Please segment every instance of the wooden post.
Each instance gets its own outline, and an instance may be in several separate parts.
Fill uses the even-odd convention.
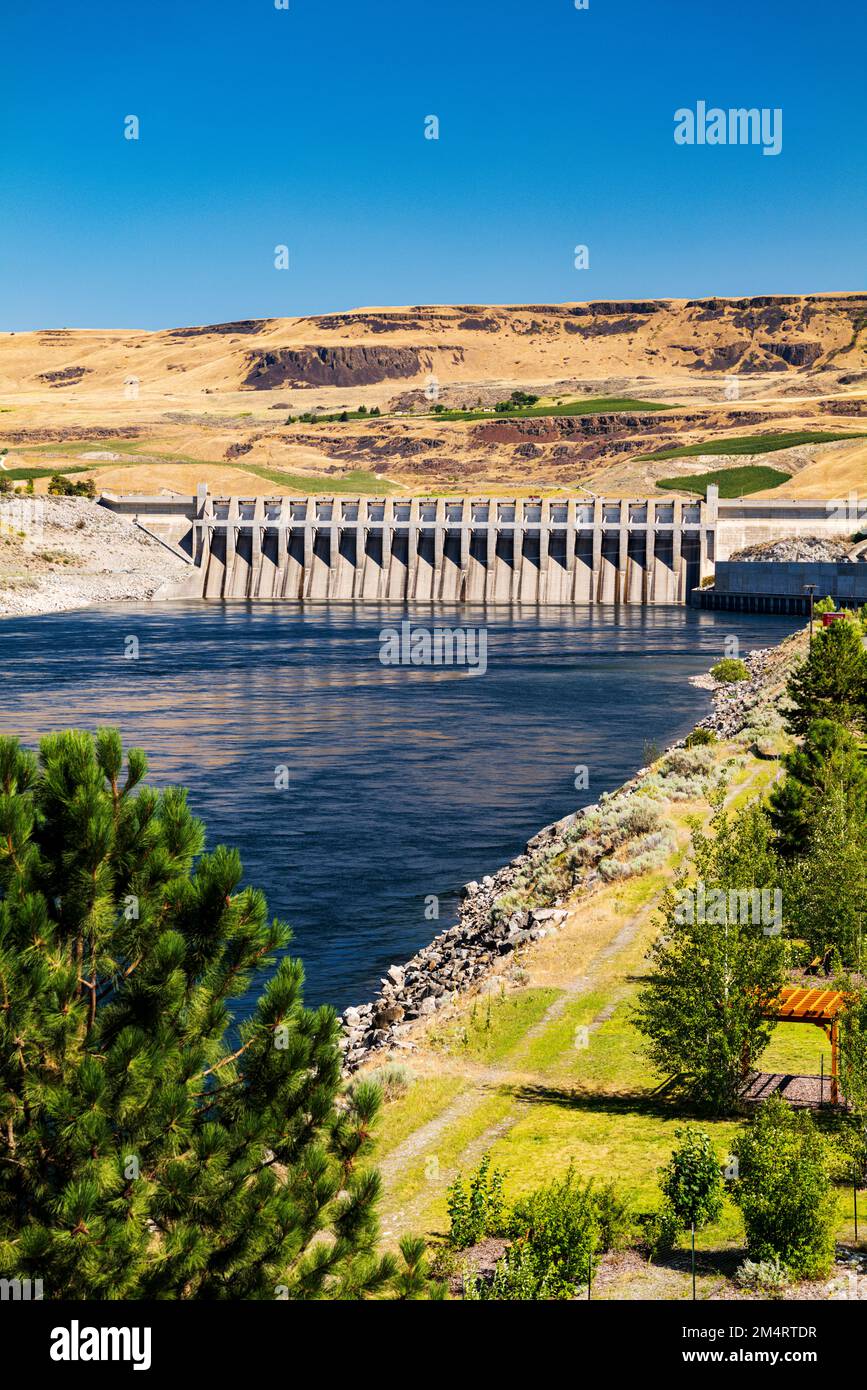
[[[820,1105],[824,1105],[824,1053],[820,1053]]]
[[[831,1104],[837,1104],[839,1099],[838,1067],[839,1063],[838,1054],[838,1023],[836,1018],[832,1021],[830,1034],[832,1075],[831,1080]]]

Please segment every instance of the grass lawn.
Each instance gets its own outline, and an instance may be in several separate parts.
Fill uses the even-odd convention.
[[[407,1094],[384,1108],[379,1153],[393,1156],[385,1178],[384,1222],[393,1241],[406,1230],[438,1234],[447,1230],[447,1188],[457,1172],[472,1172],[486,1151],[505,1176],[506,1195],[515,1198],[562,1176],[573,1163],[582,1177],[613,1183],[634,1209],[634,1239],[641,1233],[638,1218],[659,1206],[659,1172],[677,1142],[677,1129],[694,1122],[710,1133],[721,1163],[727,1159],[743,1118],[708,1119],[671,1094],[667,1079],[653,1072],[633,1020],[634,1002],[647,966],[646,953],[659,928],[655,906],[660,888],[682,855],[688,817],[701,803],[671,806],[671,821],[681,840],[666,869],[602,888],[579,904],[559,935],[540,942],[521,960],[522,982],[499,995],[460,1000],[452,1017],[433,1022],[410,1069],[420,1068]],[[759,1066],[768,1073],[819,1074],[821,1057],[830,1073],[830,1045],[819,1028],[786,1023],[776,1025]],[[745,1242],[738,1208],[728,1197],[719,1220],[696,1237],[698,1251],[741,1253]],[[777,766],[748,759],[733,772],[734,804],[765,793]],[[839,1239],[852,1240],[852,1189],[839,1187]],[[675,1266],[664,1273],[665,1297],[681,1297],[688,1277]],[[839,1121],[830,1110],[817,1120],[831,1132]],[[719,1273],[709,1279],[704,1297],[721,1289]],[[627,1276],[615,1296],[631,1297]],[[867,1210],[867,1194],[861,1193],[858,1210]],[[721,761],[735,750],[720,745]],[[636,1277],[655,1279],[654,1267]]]
[[[380,1162],[418,1129],[430,1121],[455,1099],[461,1088],[460,1078],[452,1075],[433,1075],[417,1079],[404,1095],[389,1103],[384,1110],[384,1116],[378,1123],[375,1139],[375,1161]]]
[[[867,437],[863,432],[795,431],[736,437],[722,437],[696,444],[680,446],[637,456],[637,461],[656,461],[705,455],[749,455],[772,452],[804,444],[834,442],[849,439]]]
[[[429,1045],[463,1057],[482,1062],[498,1061],[509,1054],[522,1039],[526,1030],[539,1022],[550,1005],[560,994],[556,989],[531,989],[513,993],[492,994],[475,998],[466,1014],[460,1019],[444,1027],[441,1032],[434,1028],[428,1034]]]

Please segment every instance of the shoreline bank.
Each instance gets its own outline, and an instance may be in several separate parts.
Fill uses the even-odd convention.
[[[649,767],[643,767],[613,792],[547,826],[529,840],[523,852],[491,874],[463,885],[458,920],[402,964],[392,964],[381,980],[381,989],[373,1000],[343,1010],[341,1044],[349,1074],[379,1055],[413,1053],[415,1031],[461,996],[491,988],[520,962],[520,948],[555,933],[568,916],[570,900],[586,901],[597,887],[652,866],[652,856],[661,853],[667,839],[664,819],[647,804],[682,799],[689,788],[714,781],[707,748],[686,749],[688,735],[672,743]],[[690,683],[712,691],[713,709],[693,727],[707,731],[713,742],[726,742],[743,735],[772,703],[773,695],[796,658],[802,633],[797,631],[775,647],[758,648],[744,658],[750,679],[733,684],[716,683],[709,674],[690,677]]]
[[[57,496],[0,498],[0,619],[38,617],[112,603],[149,601],[167,586],[183,578],[188,566],[129,520],[86,499]]]

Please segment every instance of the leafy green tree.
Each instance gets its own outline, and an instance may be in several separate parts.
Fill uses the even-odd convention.
[[[723,1189],[721,1168],[709,1134],[693,1126],[688,1126],[683,1130],[676,1130],[676,1136],[682,1140],[662,1172],[660,1185],[669,1211],[679,1227],[691,1230],[693,1298],[695,1296],[695,1232],[719,1218],[723,1204]]]
[[[785,858],[790,859],[807,852],[811,837],[821,815],[823,805],[834,788],[840,788],[848,814],[855,820],[867,821],[867,765],[856,738],[838,723],[828,719],[816,720],[809,726],[803,745],[781,759],[787,776],[772,790],[769,800],[769,816],[777,836],[776,847]]]
[[[91,479],[75,480],[60,473],[55,473],[50,478],[47,490],[49,495],[94,498],[96,494],[95,484]]]
[[[793,864],[786,874],[784,893],[787,923],[793,935],[807,941],[813,954],[822,954],[832,948],[844,967],[860,970],[864,954],[862,939],[867,900],[867,821],[851,809],[843,785],[835,785],[817,802],[808,840],[807,854]]]
[[[796,1110],[779,1097],[773,1097],[757,1108],[750,1124],[732,1146],[739,1174],[733,1185],[733,1195],[743,1214],[749,1255],[758,1261],[778,1258],[795,1278],[817,1278],[827,1273],[833,1263],[838,1204],[832,1184],[829,1154],[808,1110]]]
[[[668,1206],[682,1227],[697,1230],[715,1221],[721,1213],[723,1204],[723,1186],[721,1166],[709,1135],[694,1125],[675,1131],[680,1143],[661,1172],[660,1186]]]
[[[843,1095],[853,1111],[862,1134],[867,1126],[867,988],[845,976],[834,984],[844,992],[846,1001],[839,1025],[840,1039],[839,1050],[840,1081]]]
[[[806,660],[795,669],[787,683],[787,692],[791,707],[786,716],[787,726],[792,733],[806,735],[812,723],[817,720],[831,720],[852,731],[863,728],[867,719],[867,655],[857,626],[851,622],[839,621],[818,630]]]
[[[677,1086],[697,1106],[714,1114],[728,1113],[736,1104],[744,1079],[769,1040],[772,1024],[763,1015],[783,984],[786,949],[773,918],[778,867],[771,848],[768,820],[758,805],[751,804],[729,819],[719,790],[708,836],[697,827],[692,834],[696,882],[689,884],[684,874],[662,899],[662,932],[650,951],[651,968],[638,997],[634,1020],[645,1038],[648,1057],[663,1075],[675,1077]]]
[[[48,1297],[79,1299],[242,1299],[360,1297],[393,1291],[396,1276],[417,1288],[418,1252],[400,1277],[393,1259],[376,1253],[379,1176],[365,1164],[380,1093],[368,1083],[343,1092],[337,1020],[331,1008],[304,1009],[301,964],[284,953],[291,934],[283,923],[269,919],[263,893],[240,885],[242,870],[237,852],[222,847],[203,855],[204,829],[189,811],[183,789],[157,791],[143,785],[147,762],[140,749],[123,754],[119,733],[103,729],[94,737],[74,731],[45,737],[37,760],[11,739],[0,740],[0,1277],[42,1277]],[[279,960],[247,1021],[236,1028],[229,1006],[274,960]]]

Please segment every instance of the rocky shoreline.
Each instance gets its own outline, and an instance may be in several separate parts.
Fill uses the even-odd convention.
[[[585,826],[598,836],[599,805],[587,806],[544,828],[529,841],[525,851],[493,874],[464,885],[457,923],[439,934],[404,964],[390,965],[375,1000],[346,1009],[342,1015],[345,1068],[351,1073],[378,1054],[411,1052],[415,1046],[412,1035],[418,1022],[438,1014],[460,995],[483,987],[512,965],[521,946],[542,939],[558,929],[567,916],[565,897],[556,895],[545,905],[503,911],[503,900],[521,883],[576,845]],[[750,727],[757,712],[787,665],[785,650],[793,639],[788,639],[781,647],[758,649],[744,658],[750,679],[733,684],[719,684],[710,675],[694,677],[693,684],[713,691],[713,711],[695,726],[727,741]],[[587,864],[568,894],[588,895],[603,879],[599,867],[610,850],[610,841],[599,840],[599,855]],[[632,797],[653,775],[652,768],[644,768],[603,801],[608,807],[617,799]],[[667,750],[664,758],[686,745],[681,739]]]

